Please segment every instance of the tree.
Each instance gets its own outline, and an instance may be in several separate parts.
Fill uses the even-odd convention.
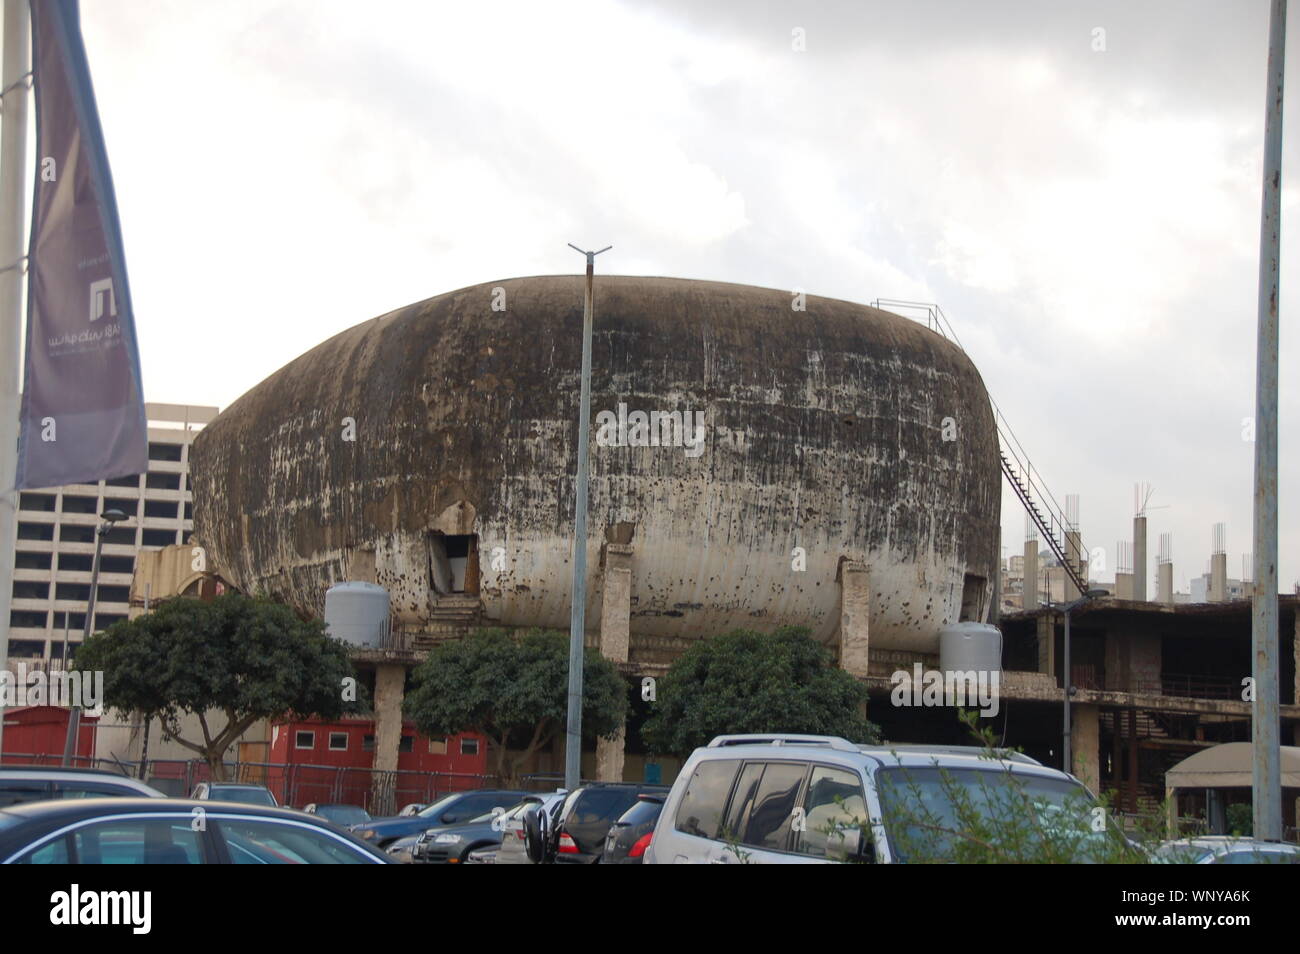
[[[568,636],[559,632],[531,630],[519,636],[503,629],[482,629],[464,638],[439,645],[413,674],[414,688],[405,695],[404,709],[421,733],[435,737],[473,731],[486,736],[495,752],[495,772],[505,785],[516,785],[521,767],[567,726]],[[627,709],[627,684],[610,661],[589,648],[584,656],[582,724],[586,735],[614,738],[624,723]],[[507,749],[513,736],[523,747],[512,753]]]
[[[764,732],[806,733],[842,736],[856,742],[877,742],[879,730],[862,715],[868,696],[866,687],[848,673],[835,667],[830,652],[800,627],[784,627],[769,635],[742,630],[699,642],[676,661],[656,686],[657,703],[641,734],[651,750],[684,757],[717,735]]]
[[[335,718],[356,707],[356,681],[345,644],[327,635],[322,621],[302,621],[290,607],[267,600],[226,593],[210,602],[180,597],[162,602],[152,613],[117,623],[86,641],[76,656],[81,669],[104,672],[104,703],[110,707],[161,719],[165,736],[204,757],[215,780],[225,780],[223,758],[230,745],[257,720],[285,716]],[[182,738],[181,714],[197,714],[202,740]],[[226,725],[214,732],[207,719],[213,709],[225,714]]]

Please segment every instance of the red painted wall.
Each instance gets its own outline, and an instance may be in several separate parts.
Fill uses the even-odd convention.
[[[69,714],[69,709],[53,706],[33,706],[5,710],[3,744],[6,755],[2,760],[6,765],[33,763],[31,756],[39,756],[42,764],[60,761],[64,750]],[[75,755],[80,759],[89,760],[94,752],[94,744],[98,718],[82,712]],[[90,765],[88,760],[73,764]]]

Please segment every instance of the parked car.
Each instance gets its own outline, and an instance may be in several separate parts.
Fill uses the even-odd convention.
[[[143,782],[116,773],[99,770],[33,767],[0,767],[0,807],[28,802],[61,799],[112,797],[139,797],[162,798],[167,796]]]
[[[525,807],[519,819],[522,824],[508,833],[503,833],[503,838],[496,855],[495,864],[531,864],[536,863],[529,853],[527,841],[530,816],[536,816],[539,812],[547,817],[549,831],[554,829],[567,799],[568,792],[564,788],[553,792],[540,795],[538,801]]]
[[[277,807],[278,803],[273,793],[264,786],[246,783],[202,782],[195,785],[190,798],[197,800],[231,802]]]
[[[372,817],[365,809],[359,806],[347,804],[319,803],[311,803],[304,807],[304,812],[317,815],[326,820],[346,830],[350,830],[354,826],[363,824],[370,821]]]
[[[624,812],[610,828],[607,834],[600,860],[601,864],[641,864],[646,849],[650,843],[654,828],[663,806],[665,795],[644,793],[639,795],[636,802]]]
[[[552,832],[553,846],[547,856],[557,864],[587,864],[600,862],[608,831],[625,811],[634,805],[641,794],[668,794],[668,787],[639,783],[590,783],[574,790],[567,798]]]
[[[1068,825],[1084,839],[1121,839],[1111,827],[1093,834],[1067,807],[1096,805],[1080,781],[1016,752],[992,759],[981,749],[960,746],[858,745],[836,737],[773,734],[718,737],[689,756],[667,797],[644,855],[644,863],[823,863],[839,861],[898,863],[923,842],[932,851],[951,850],[958,834],[937,833],[908,815],[918,809],[950,822],[956,813],[949,784],[958,786],[965,802],[987,812],[996,801],[988,793],[1018,793],[1017,803],[1037,812],[1042,829]]]
[[[540,803],[541,795],[528,795],[504,811],[494,809],[462,824],[430,828],[417,836],[411,859],[416,863],[449,864],[466,863],[471,852],[484,848],[499,848],[504,837],[512,837],[516,830],[522,830],[522,813],[528,806]]]
[[[352,827],[352,832],[382,849],[407,836],[416,836],[430,828],[464,822],[497,808],[503,811],[518,802],[527,792],[520,790],[491,789],[451,793],[437,800],[415,815],[378,818]]]
[[[1246,837],[1218,836],[1204,836],[1165,842],[1155,849],[1153,861],[1157,863],[1176,864],[1300,864],[1300,846],[1287,843],[1272,842]]]
[[[134,798],[123,797],[47,801],[13,805],[0,809],[0,864],[385,864],[390,860],[372,846],[312,815],[280,808],[213,800]]]

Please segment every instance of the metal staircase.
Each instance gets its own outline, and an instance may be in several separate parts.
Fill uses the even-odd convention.
[[[1027,453],[1017,438],[995,401],[990,396],[999,442],[999,455],[1003,472],[1038,531],[1074,586],[1083,594],[1088,588],[1086,572],[1080,564],[1086,549],[1079,542],[1079,554],[1069,554],[1067,532],[1076,529],[1068,522],[1060,505],[1039,477],[1035,475]],[[878,299],[870,303],[871,307],[893,311],[900,309],[924,313],[927,327],[949,340],[965,351],[942,310],[937,304],[888,299]]]

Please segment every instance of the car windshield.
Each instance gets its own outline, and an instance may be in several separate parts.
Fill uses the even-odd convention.
[[[876,776],[884,822],[891,849],[900,861],[958,861],[985,858],[1008,861],[1039,859],[1045,855],[1056,860],[1095,861],[1108,851],[1122,851],[1127,844],[1086,789],[1075,781],[1011,771],[992,765],[988,768],[903,767],[883,769]]]
[[[453,793],[445,796],[429,805],[417,813],[421,817],[431,817],[441,813],[448,805],[458,798],[460,793]]]
[[[320,815],[340,825],[360,824],[370,820],[370,815],[365,809],[355,806],[340,805],[342,806],[320,806],[317,811]]]

